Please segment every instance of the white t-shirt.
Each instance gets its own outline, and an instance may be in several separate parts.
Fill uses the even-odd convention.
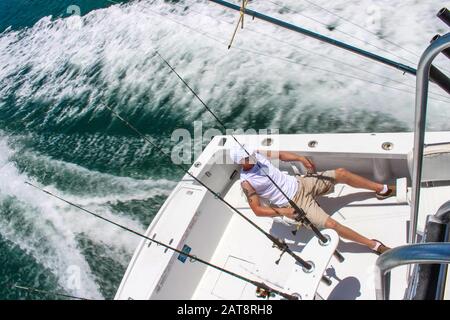
[[[268,175],[283,191],[291,200],[294,197],[298,190],[298,180],[294,177],[283,173],[277,168],[266,158],[257,152],[255,156],[260,166],[260,168],[256,163],[251,170],[247,171],[241,169],[240,178],[241,182],[248,181],[259,196],[267,200],[270,204],[278,206],[284,206],[288,204],[288,200],[283,195],[269,179],[266,175]]]

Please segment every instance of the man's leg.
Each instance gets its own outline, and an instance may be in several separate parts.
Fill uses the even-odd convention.
[[[377,245],[376,241],[372,240],[369,239],[361,235],[355,231],[339,223],[330,217],[329,217],[325,223],[325,228],[333,229],[337,232],[339,236],[348,240],[362,244],[367,246],[372,249]]]
[[[356,188],[361,188],[365,189],[372,190],[378,193],[382,192],[383,188],[383,184],[377,183],[355,174],[343,168],[335,169],[335,179],[337,183],[344,183]]]
[[[381,190],[383,186],[359,176],[353,174],[344,169],[337,169],[334,173],[331,171],[324,172],[324,177],[329,177],[334,176],[332,180],[328,179],[321,179],[313,176],[298,178],[301,184],[300,189],[295,197],[297,205],[302,208],[306,213],[307,218],[318,228],[323,228],[332,229],[336,231],[340,237],[368,246],[370,249],[374,249],[379,252],[385,251],[390,248],[384,246],[379,250],[381,243],[367,238],[363,236],[351,229],[342,225],[333,219],[323,210],[315,199],[315,197],[329,192],[334,183],[338,182],[343,183],[347,183],[353,186],[376,191],[376,189],[379,185]]]

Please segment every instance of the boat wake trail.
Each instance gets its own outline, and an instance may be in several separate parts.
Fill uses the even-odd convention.
[[[16,29],[8,28],[0,34],[0,246],[4,277],[0,277],[0,298],[40,298],[7,289],[11,282],[49,290],[61,290],[73,295],[89,298],[112,298],[138,241],[135,237],[123,233],[25,185],[29,181],[140,232],[146,228],[182,175],[171,163],[112,116],[105,106],[113,109],[127,119],[141,132],[161,146],[170,149],[172,131],[183,128],[193,131],[194,121],[201,121],[204,130],[220,127],[155,54],[155,48],[163,55],[230,129],[279,129],[280,133],[361,132],[398,132],[412,129],[415,79],[387,68],[256,20],[247,19],[245,29],[239,31],[230,51],[227,47],[238,15],[203,0],[155,1],[135,1],[92,11],[84,15],[65,18],[45,16],[32,26]],[[400,0],[381,2],[377,10],[371,1],[315,1],[371,30],[367,33],[305,2],[291,1],[262,1],[253,2],[254,9],[384,55],[378,47],[417,63],[417,57],[382,40],[387,38],[415,52],[421,52],[439,28],[437,19],[427,19],[443,5],[439,1],[429,0],[412,5]],[[433,130],[449,130],[450,103],[434,85],[429,108],[429,127]],[[323,19],[323,26],[300,14]],[[407,19],[399,19],[401,11],[408,12]]]
[[[25,184],[26,181],[37,181],[53,192],[61,194],[72,201],[132,228],[136,230],[144,231],[147,224],[151,221],[152,211],[148,205],[158,196],[165,197],[174,185],[171,181],[136,180],[131,178],[124,178],[93,172],[75,165],[51,159],[28,152],[17,157],[16,152],[9,147],[7,140],[3,138],[0,142],[0,232],[2,239],[13,243],[40,265],[57,277],[57,285],[70,293],[90,298],[111,298],[117,283],[108,283],[108,273],[102,273],[111,268],[113,273],[109,280],[118,281],[117,276],[123,272],[139,239],[101,222],[45,195]],[[42,287],[37,273],[32,284]],[[46,175],[52,176],[52,184],[42,184],[48,179]],[[34,176],[29,176],[27,172],[32,172]]]

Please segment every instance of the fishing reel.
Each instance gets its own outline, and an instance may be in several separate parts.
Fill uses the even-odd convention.
[[[256,291],[256,295],[258,298],[267,299],[272,298],[270,297],[275,297],[275,294],[272,292],[266,289],[259,287],[257,287]]]
[[[288,250],[288,246],[284,239],[278,239],[278,243],[280,244],[274,243],[272,247],[274,248],[278,248],[281,252],[281,253],[278,260],[275,261],[275,264],[278,265],[281,260],[281,259],[284,254]]]
[[[298,210],[295,210],[295,216],[293,220],[296,222],[295,228],[292,232],[292,233],[295,237],[297,233],[303,225],[308,225],[308,221],[306,218],[306,213],[301,209],[296,206],[293,206],[294,209],[300,209],[300,213]]]

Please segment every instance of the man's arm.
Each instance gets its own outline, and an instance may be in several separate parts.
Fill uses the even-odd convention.
[[[291,208],[276,208],[261,206],[260,201],[259,195],[257,194],[255,190],[247,180],[241,183],[243,191],[247,198],[250,207],[257,216],[262,217],[267,217],[286,216],[290,218],[294,218],[295,209]]]
[[[298,161],[302,163],[308,171],[312,171],[315,172],[316,170],[314,163],[306,157],[297,155],[297,154],[291,152],[281,151],[278,152],[274,151],[268,151],[258,150],[258,152],[265,155],[270,158],[277,158],[283,161],[287,162],[294,161]]]

